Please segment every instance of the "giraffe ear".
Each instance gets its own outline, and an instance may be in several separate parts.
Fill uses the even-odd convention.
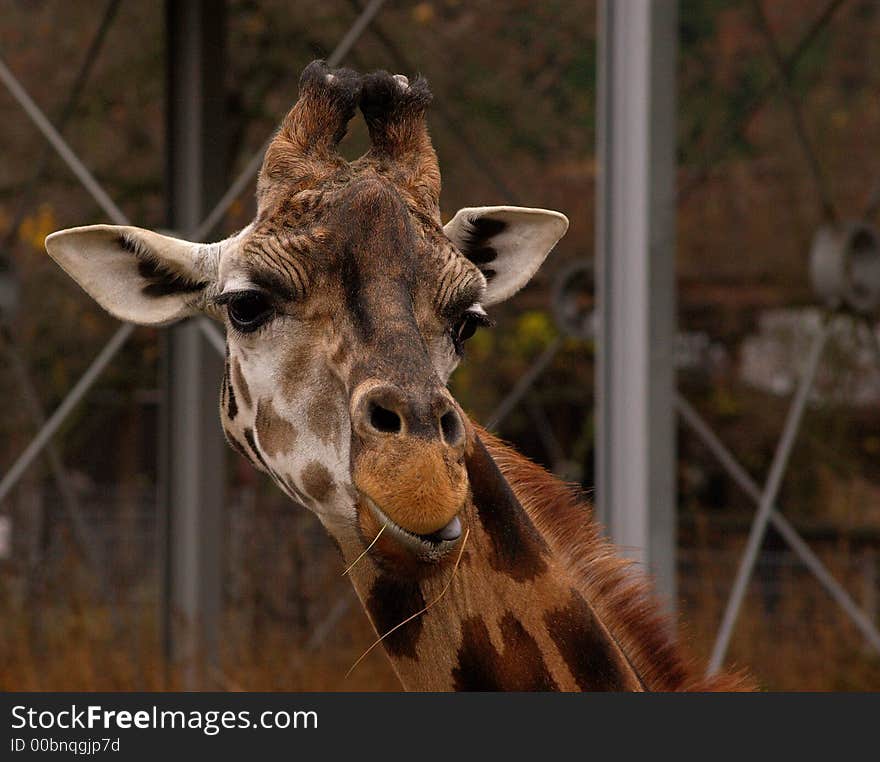
[[[508,299],[527,283],[568,228],[568,219],[559,212],[541,209],[506,206],[462,208],[444,228],[445,233],[461,252],[466,257],[480,268],[487,280],[487,288],[483,301],[486,306]]]
[[[216,280],[221,244],[197,244],[132,226],[95,225],[58,231],[48,236],[45,243],[48,253],[82,288],[110,313],[119,319],[145,325],[159,325],[169,323],[202,311],[206,305],[206,293]]]

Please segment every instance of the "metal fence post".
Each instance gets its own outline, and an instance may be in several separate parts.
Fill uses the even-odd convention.
[[[671,604],[675,598],[675,451],[673,350],[675,315],[674,243],[675,213],[675,63],[677,43],[677,3],[673,0],[601,0],[599,11],[598,181],[596,222],[597,294],[599,321],[597,380],[597,506],[599,518],[622,550],[645,564],[654,576],[659,590]]]
[[[196,319],[173,327],[165,337],[160,493],[164,509],[165,571],[164,642],[169,663],[178,669],[182,688],[190,690],[209,688],[212,665],[216,664],[221,598],[221,544],[224,515],[224,446],[217,416],[217,396],[223,361],[206,341]],[[166,5],[167,55],[167,164],[169,224],[174,229],[190,235],[222,192],[225,150],[223,143],[224,106],[223,43],[225,33],[224,2],[220,0],[195,0],[186,3],[169,0]]]

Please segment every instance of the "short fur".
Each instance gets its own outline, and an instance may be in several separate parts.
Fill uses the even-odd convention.
[[[503,443],[487,431],[480,429],[480,435],[507,481],[542,535],[579,581],[582,595],[596,607],[597,612],[612,632],[648,689],[655,691],[716,691],[749,690],[753,687],[744,673],[723,673],[707,678],[693,659],[686,656],[682,647],[674,638],[674,625],[662,612],[646,577],[633,568],[633,563],[619,556],[615,547],[604,538],[588,504],[577,488],[562,482]]]

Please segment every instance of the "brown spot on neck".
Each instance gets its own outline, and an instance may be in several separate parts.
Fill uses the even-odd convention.
[[[554,691],[559,689],[548,669],[537,643],[517,618],[510,612],[506,612],[499,623],[503,641],[503,650],[499,653],[491,642],[488,629],[484,621],[476,616],[462,623],[462,640],[458,650],[458,665],[453,669],[454,688],[461,691],[498,691],[503,690],[526,691]]]
[[[488,560],[493,569],[509,575],[518,581],[530,580],[545,572],[547,568],[548,547],[521,505],[478,435],[466,462],[473,500],[479,520],[489,539],[491,552]]]
[[[589,605],[576,591],[572,590],[569,602],[564,606],[544,613],[544,621],[548,632],[582,691],[620,691],[645,689],[640,679],[611,635],[600,623]]]
[[[423,609],[425,602],[418,580],[398,577],[384,572],[375,581],[366,600],[366,607],[372,618],[379,636],[383,636],[409,617]],[[423,623],[421,617],[416,617],[403,626],[398,628],[382,641],[389,654],[396,657],[407,656],[413,658],[417,658],[417,644],[423,628]]]

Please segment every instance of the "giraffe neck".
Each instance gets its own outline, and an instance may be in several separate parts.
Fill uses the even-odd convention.
[[[645,579],[603,539],[587,505],[568,487],[479,428],[467,465],[472,493],[461,517],[469,532],[456,569],[451,558],[427,576],[388,569],[368,555],[351,570],[352,582],[378,634],[392,633],[380,641],[407,690],[737,690],[751,687],[743,676],[723,674],[704,679],[702,670],[684,656]],[[402,626],[396,626],[427,607],[425,611]]]

